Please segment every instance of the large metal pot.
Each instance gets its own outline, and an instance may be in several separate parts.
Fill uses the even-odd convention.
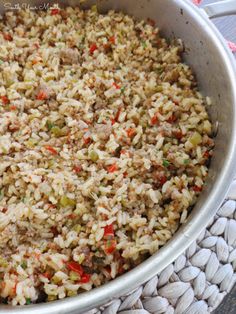
[[[156,21],[164,36],[182,38],[186,47],[184,56],[185,60],[193,69],[196,74],[200,89],[205,95],[212,97],[213,105],[208,109],[216,130],[218,130],[215,140],[215,149],[209,173],[208,183],[187,221],[164,247],[150,258],[134,269],[105,285],[74,297],[48,303],[21,307],[1,306],[0,313],[43,314],[65,313],[70,314],[80,313],[105,303],[130,291],[143,283],[162,270],[187,248],[207,224],[218,208],[225,196],[233,178],[236,167],[236,87],[236,68],[234,59],[223,38],[208,18],[207,14],[211,17],[234,13],[236,13],[236,0],[231,0],[220,2],[205,8],[205,12],[195,7],[189,0],[102,0],[98,1],[87,1],[83,4],[85,8],[97,2],[100,11],[105,12],[110,9],[120,10],[143,19],[150,18]],[[60,5],[78,5],[80,1],[60,1]],[[45,1],[23,1],[27,3],[38,6]],[[5,9],[4,2],[8,2],[8,8],[10,1],[1,1],[0,6],[0,12]],[[11,1],[11,5],[15,4],[22,1]],[[44,2],[52,4],[52,0]]]

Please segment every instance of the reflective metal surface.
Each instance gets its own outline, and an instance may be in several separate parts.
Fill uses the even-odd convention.
[[[216,147],[209,174],[208,183],[187,221],[174,236],[162,249],[140,265],[122,276],[101,287],[77,296],[58,301],[21,307],[0,306],[0,313],[43,314],[77,314],[93,308],[131,291],[152,277],[163,269],[185,250],[198,235],[218,209],[227,192],[230,183],[233,178],[236,166],[236,144],[236,113],[235,109],[236,101],[236,89],[234,88],[236,80],[236,69],[234,59],[223,38],[205,14],[188,1],[180,0],[100,0],[97,5],[100,11],[105,12],[110,9],[121,10],[138,18],[151,18],[156,21],[164,36],[182,38],[185,45],[184,59],[193,69],[199,83],[200,90],[206,95],[211,96],[213,104],[209,109],[212,121],[219,124],[219,129],[215,141]],[[80,1],[60,1],[60,5],[77,5]],[[87,1],[82,6],[86,7],[98,1]],[[37,5],[43,1],[27,1]],[[0,2],[0,10],[4,10],[4,2]],[[17,3],[17,0],[10,3]],[[51,3],[54,1],[45,1]]]
[[[234,0],[227,0],[225,1],[220,1],[216,3],[210,4],[205,6],[204,9],[208,16],[211,18],[219,17],[223,16],[236,14],[236,1]]]

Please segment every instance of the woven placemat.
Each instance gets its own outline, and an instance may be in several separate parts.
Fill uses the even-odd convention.
[[[209,313],[219,306],[225,296],[232,288],[236,281],[236,179],[231,186],[228,196],[218,211],[216,216],[209,222],[208,226],[191,246],[171,264],[149,281],[127,295],[113,301],[98,309],[93,309],[85,314],[145,314],[152,313],[159,314],[163,313],[168,314],[202,314]]]

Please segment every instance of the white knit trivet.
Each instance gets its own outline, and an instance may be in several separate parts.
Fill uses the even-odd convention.
[[[191,246],[171,264],[160,273],[142,286],[126,295],[107,304],[99,309],[93,309],[85,314],[148,314],[150,313],[159,314],[163,313],[168,314],[203,314],[212,312],[220,304],[224,297],[232,288],[236,281],[236,181],[234,181],[231,187],[227,198],[215,217],[209,222],[208,226]]]

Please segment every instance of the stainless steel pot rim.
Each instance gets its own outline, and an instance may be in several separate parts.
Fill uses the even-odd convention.
[[[73,297],[47,303],[43,303],[34,305],[13,307],[9,306],[0,306],[0,313],[42,314],[71,313],[82,313],[88,310],[109,302],[114,298],[128,293],[153,277],[157,272],[162,270],[181,254],[197,237],[203,228],[205,228],[209,220],[215,213],[228,190],[230,183],[234,176],[236,152],[236,146],[234,142],[236,135],[236,129],[229,140],[231,149],[228,154],[229,159],[225,160],[224,169],[221,179],[216,185],[214,191],[211,192],[211,198],[207,199],[203,209],[199,214],[198,220],[188,222],[182,230],[177,232],[175,239],[170,240],[160,251],[132,270],[112,281],[100,287]],[[228,70],[228,72],[231,82],[236,82],[236,67],[234,58],[231,52],[227,46],[224,39],[205,13],[198,9],[188,0],[174,0],[172,1],[183,10],[190,11],[193,18],[198,20],[202,27],[211,37],[214,41]],[[234,107],[233,119],[236,125],[236,111]],[[234,90],[234,105],[236,105],[236,88]]]

